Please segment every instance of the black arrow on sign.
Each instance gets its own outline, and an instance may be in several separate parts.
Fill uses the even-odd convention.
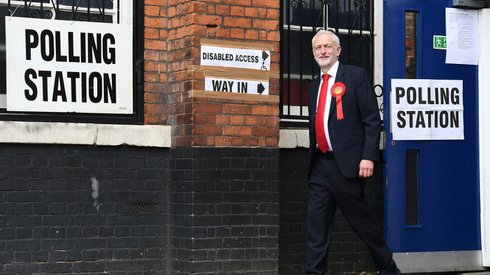
[[[262,83],[259,83],[257,86],[257,91],[260,95],[261,94],[264,92],[265,88]]]
[[[270,56],[266,53],[268,52],[263,51],[262,54],[263,61],[264,60],[265,60]]]

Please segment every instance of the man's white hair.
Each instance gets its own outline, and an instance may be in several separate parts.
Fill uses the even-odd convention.
[[[325,30],[321,29],[316,33],[312,39],[312,47],[313,51],[315,47],[314,44],[315,40],[318,36],[326,34],[331,36],[332,39],[335,46],[340,47],[340,40],[338,36],[333,32],[329,30]]]

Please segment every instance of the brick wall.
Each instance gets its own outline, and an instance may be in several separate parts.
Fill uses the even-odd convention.
[[[278,99],[274,102],[255,101],[244,98],[240,100],[221,99],[191,96],[192,90],[204,90],[204,75],[200,68],[200,38],[210,38],[222,41],[257,42],[271,44],[271,72],[263,72],[271,75],[270,84],[270,95],[279,96],[278,72],[279,68],[279,1],[249,0],[197,1],[155,1],[145,0],[145,124],[167,124],[173,126],[172,144],[177,147],[194,146],[221,147],[277,147],[279,132],[279,116]]]
[[[0,274],[239,274],[278,274],[279,236],[278,149],[198,148],[157,149],[153,148],[46,145],[23,145],[3,144],[0,148]]]
[[[171,183],[169,193],[171,220],[170,242],[171,256],[170,271],[176,274],[276,274],[278,266],[278,159],[277,148],[279,136],[279,1],[235,0],[195,1],[169,0],[165,1],[145,0],[145,124],[171,124],[172,132]],[[263,100],[245,96],[232,98],[199,96],[193,91],[204,91],[205,70],[200,65],[201,39],[210,39],[223,42],[230,41],[268,45],[271,50],[271,72],[265,72],[269,81],[269,93],[275,100]]]
[[[202,148],[172,149],[172,182],[170,186],[171,202],[168,210],[172,216],[170,234],[170,248],[174,257],[172,267],[172,274],[278,274],[279,213],[278,192],[278,149]]]
[[[172,148],[140,148],[124,146],[114,147],[60,145],[0,145],[0,274],[56,274],[60,273],[93,274],[278,274],[280,265],[281,274],[301,274],[304,261],[305,186],[303,181],[305,152],[300,149],[281,151],[277,148],[279,136],[279,1],[257,0],[221,0],[199,1],[173,0],[145,0],[144,19],[145,50],[144,77],[144,124],[172,125]],[[263,73],[269,78],[271,100],[196,96],[194,92],[203,90],[205,75],[199,61],[201,39],[267,44],[271,50],[271,71]],[[355,271],[372,270],[372,264],[363,244],[359,242],[338,214],[330,263],[331,271],[349,274]],[[379,206],[382,201],[379,197],[374,200]],[[381,194],[380,189],[367,194]],[[381,188],[378,180],[373,188]]]
[[[155,149],[124,147],[111,148],[107,147],[44,145],[25,145],[1,144],[0,149],[0,274],[139,274],[163,274],[166,269],[168,234],[167,217],[168,149]]]

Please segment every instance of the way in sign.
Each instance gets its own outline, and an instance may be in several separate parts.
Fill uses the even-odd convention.
[[[205,78],[205,90],[210,91],[235,93],[252,94],[269,95],[269,83],[265,81],[238,80],[229,79],[213,78]]]
[[[216,80],[212,80],[213,86],[213,91],[229,92],[246,93],[247,93],[248,87],[248,83],[246,82],[224,81]]]

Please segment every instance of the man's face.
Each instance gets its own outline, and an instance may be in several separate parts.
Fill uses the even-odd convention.
[[[314,58],[322,70],[324,69],[328,69],[337,61],[341,51],[341,47],[335,45],[333,41],[331,36],[327,34],[324,34],[317,36],[314,42],[314,48],[313,50]]]

